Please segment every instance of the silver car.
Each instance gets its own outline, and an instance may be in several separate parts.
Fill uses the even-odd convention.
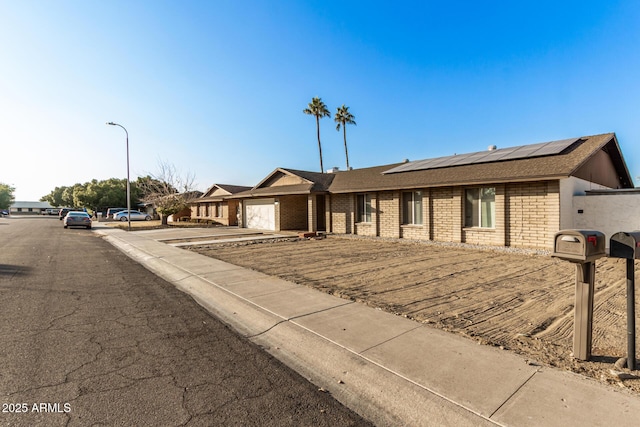
[[[136,210],[131,210],[130,215],[131,221],[149,221],[153,218],[150,215]],[[124,221],[128,221],[128,213],[125,209],[125,211],[118,212],[118,213],[114,215],[114,220]]]
[[[92,222],[91,218],[89,214],[85,212],[75,211],[70,211],[64,218],[63,223],[65,228],[72,226],[79,226],[84,227],[88,229],[92,229]]]

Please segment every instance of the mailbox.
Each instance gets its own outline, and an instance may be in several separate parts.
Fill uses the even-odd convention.
[[[635,355],[636,351],[635,298],[635,259],[640,259],[640,231],[634,231],[632,232],[619,232],[612,235],[610,239],[610,251],[609,253],[611,257],[626,259],[627,305],[627,334],[628,340],[626,366],[632,370],[636,370],[636,360]]]
[[[605,250],[605,235],[601,232],[593,230],[563,230],[555,234],[553,256],[567,261],[583,263],[591,262],[606,255]]]
[[[640,259],[640,231],[634,231],[632,232],[619,232],[614,234],[610,239],[610,257],[629,259]]]

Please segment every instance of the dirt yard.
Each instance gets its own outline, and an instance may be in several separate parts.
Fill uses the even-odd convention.
[[[627,345],[626,322],[626,279],[625,260],[603,258],[596,262],[596,272],[592,360],[586,363],[572,358],[575,279],[575,268],[573,264],[554,259],[547,254],[515,253],[499,249],[480,249],[466,246],[330,236],[322,240],[298,240],[267,243],[212,245],[190,248],[203,254],[375,307],[454,333],[460,334],[486,345],[492,345],[521,354],[533,363],[567,369],[640,394],[640,372],[614,365],[619,358],[626,357]]]

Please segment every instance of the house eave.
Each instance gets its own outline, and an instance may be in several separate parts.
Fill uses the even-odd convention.
[[[396,191],[431,188],[454,187],[459,186],[463,187],[485,185],[530,182],[551,181],[569,178],[567,175],[552,175],[554,176],[524,177],[514,177],[509,179],[501,178],[477,180],[471,180],[451,182],[445,182],[422,184],[415,184],[403,186],[362,187],[362,188],[333,191],[328,192],[331,194],[343,194],[358,193],[373,192]]]

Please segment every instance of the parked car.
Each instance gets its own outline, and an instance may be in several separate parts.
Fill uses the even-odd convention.
[[[149,221],[153,218],[150,215],[133,209],[130,213],[130,217],[131,221],[140,221],[142,220]],[[125,209],[124,211],[119,212],[114,215],[114,220],[124,221],[128,221],[128,213]]]
[[[75,211],[69,211],[63,221],[65,229],[71,226],[80,226],[85,227],[88,229],[92,229],[92,221],[90,216],[87,212]]]
[[[82,208],[61,208],[58,213],[59,219],[59,220],[63,220],[69,212],[74,211],[81,212],[85,212],[86,214],[86,209]]]
[[[2,209],[4,210],[0,210],[0,216],[9,216],[9,212],[10,211]]]
[[[128,208],[108,208],[106,212],[106,219],[115,219],[115,215],[120,212],[123,211],[124,211]]]

